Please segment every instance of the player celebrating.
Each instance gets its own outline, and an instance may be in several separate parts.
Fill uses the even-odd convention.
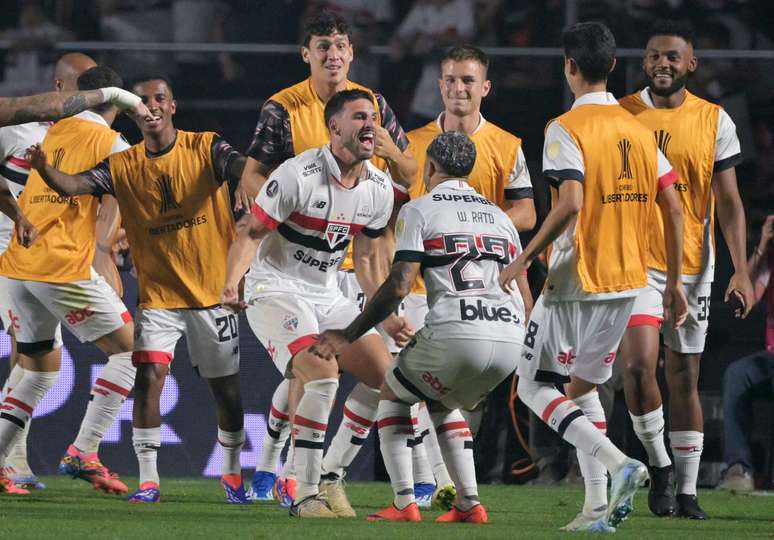
[[[5,398],[0,423],[0,462],[4,461],[14,441],[31,417],[33,409],[57,380],[61,354],[61,321],[81,340],[92,342],[110,358],[97,382],[104,389],[90,403],[75,445],[71,445],[60,467],[73,476],[83,478],[105,492],[126,492],[127,487],[98,460],[97,449],[102,436],[115,419],[121,404],[132,388],[135,371],[131,363],[133,325],[129,313],[113,289],[91,267],[95,249],[95,230],[98,200],[60,197],[48,188],[37,173],[31,173],[18,205],[42,234],[36,243],[27,250],[15,238],[0,260],[0,274],[7,276],[19,357],[25,370],[22,378]],[[49,129],[42,146],[60,168],[74,172],[92,167],[109,155],[129,147],[119,134],[109,127],[118,113],[117,107],[108,103],[61,121]],[[107,67],[90,68],[78,78],[79,89],[92,89],[123,84],[120,77]],[[6,480],[0,473],[0,484],[7,488]],[[136,107],[147,117],[147,107]],[[120,92],[138,100],[133,94]]]
[[[476,146],[477,158],[468,180],[471,187],[505,211],[518,231],[532,230],[536,220],[532,186],[520,139],[484,119],[480,111],[481,103],[491,90],[491,82],[488,78],[489,59],[483,51],[469,44],[450,48],[441,60],[440,92],[445,108],[435,121],[408,133],[410,148],[415,157],[421,175],[428,146],[439,133],[459,130],[469,136]],[[420,327],[428,310],[424,282],[419,278],[404,302],[406,318],[416,327]],[[435,497],[443,496],[441,491],[450,481],[431,431],[425,441],[439,489]],[[424,181],[415,181],[409,191],[412,200],[421,196],[426,192]],[[419,411],[420,430],[428,420],[424,410]],[[531,295],[525,293],[524,298],[528,312],[532,303]]]
[[[711,286],[714,275],[714,207],[736,271],[726,289],[726,300],[732,297],[742,305],[737,316],[746,316],[754,303],[752,286],[747,273],[745,216],[736,181],[735,166],[741,161],[740,146],[732,120],[722,108],[695,96],[686,90],[686,77],[697,68],[690,27],[664,20],[652,28],[642,64],[649,83],[646,89],[621,99],[621,106],[628,110],[654,134],[660,148],[679,173],[678,191],[682,203],[684,219],[682,273],[689,304],[689,314],[685,324],[676,330],[667,325],[661,329],[667,349],[665,372],[670,395],[670,444],[675,461],[674,469],[665,448],[662,402],[656,377],[666,264],[661,226],[652,227],[648,260],[648,285],[637,298],[620,351],[626,366],[624,373],[626,399],[635,432],[647,451],[652,479],[648,500],[651,511],[660,516],[676,515],[693,519],[707,519],[696,498],[696,484],[703,443],[703,418],[698,392],[700,361],[707,333]],[[678,479],[675,498],[675,471]]]
[[[341,90],[367,89],[347,79],[353,53],[349,26],[340,16],[323,10],[307,22],[302,57],[311,70],[309,78],[270,97],[262,107],[253,140],[247,152],[248,157],[243,176],[243,185],[252,187],[240,199],[247,210],[271,171],[284,161],[309,149],[329,143],[329,133],[324,117],[324,107],[331,97]],[[346,467],[352,462],[368,434],[375,418],[379,390],[359,383],[351,392],[345,404],[344,413],[347,420],[343,422],[327,451],[324,464],[326,474],[323,488],[331,505],[341,514],[354,514],[339,481]],[[377,124],[374,128],[374,165],[383,170],[388,167],[398,200],[408,200],[404,190],[415,180],[416,166],[406,136],[391,109],[381,94],[374,93],[374,107],[377,112]],[[289,434],[288,383],[282,382],[274,393],[262,452],[252,484],[252,496],[260,500],[271,500],[277,460]],[[352,271],[352,259],[348,251],[339,280],[348,297],[354,299],[363,294]],[[287,504],[292,496],[293,484],[280,478],[276,484],[280,502]],[[293,464],[290,454],[286,469]]]
[[[615,41],[609,29],[600,23],[578,23],[564,31],[565,77],[576,99],[571,110],[547,125],[543,159],[544,174],[552,182],[554,205],[538,232],[516,261],[503,270],[500,281],[505,288],[544,250],[552,244],[546,286],[531,315],[518,368],[520,398],[544,421],[578,449],[578,459],[587,489],[583,511],[563,529],[573,531],[610,531],[623,516],[627,501],[647,477],[646,466],[625,456],[605,435],[605,416],[595,388],[610,377],[618,346],[625,329],[638,289],[645,286],[647,243],[640,232],[653,226],[651,216],[657,204],[661,209],[666,241],[667,277],[663,302],[671,324],[680,325],[687,308],[679,277],[679,261],[682,253],[681,210],[674,187],[675,173],[659,150],[651,133],[618,105],[614,97],[606,91],[607,76],[615,64]],[[607,471],[612,475],[611,499],[607,504]],[[568,382],[565,398],[554,385]]]
[[[355,270],[364,290],[372,294],[381,282],[379,269],[382,253],[376,249],[381,243],[374,242],[384,231],[392,211],[393,196],[388,177],[369,162],[374,152],[377,117],[372,94],[355,88],[337,93],[325,106],[325,118],[332,144],[307,151],[283,163],[263,186],[250,215],[246,217],[230,250],[222,303],[239,306],[238,283],[249,267],[245,288],[248,321],[282,374],[296,378],[303,384],[304,392],[292,419],[295,436],[295,468],[298,482],[296,499],[290,510],[291,516],[315,518],[334,518],[338,515],[318,493],[323,455],[323,445],[328,419],[338,385],[339,368],[346,371],[371,388],[379,388],[391,358],[381,337],[374,330],[364,336],[334,363],[309,351],[321,330],[343,327],[358,315],[358,305],[343,296],[336,286],[336,275],[350,240],[354,237]],[[394,334],[406,333],[405,321],[393,316],[389,326]]]
[[[0,215],[0,252],[4,252],[10,243],[15,229],[19,232],[23,231],[28,223],[18,208],[16,200],[21,193],[29,175],[29,165],[24,159],[25,152],[28,147],[43,140],[51,122],[33,122],[15,126],[7,126],[0,129],[0,174],[10,190],[6,192],[3,211],[5,215]],[[30,420],[5,461],[6,474],[17,486],[28,489],[32,488],[41,489],[45,487],[31,470],[27,458],[27,437],[31,424]],[[62,56],[56,63],[54,69],[54,86],[57,91],[77,91],[77,78],[82,73],[97,64],[89,56],[79,53],[69,53]],[[11,370],[2,391],[3,395],[7,394],[23,376],[24,370],[16,357],[16,347],[12,321],[8,318],[11,309],[9,296],[7,292],[7,278],[0,276],[0,318],[4,328],[11,338],[12,349],[10,359]],[[20,223],[15,227],[14,222]]]
[[[442,522],[487,523],[487,514],[479,498],[475,475],[472,434],[458,407],[473,408],[498,384],[514,371],[524,335],[524,306],[520,293],[506,294],[496,285],[500,269],[521,250],[518,234],[509,217],[491,202],[477,193],[467,181],[477,159],[476,145],[463,133],[447,132],[436,137],[427,148],[424,182],[428,193],[402,207],[396,227],[397,242],[395,259],[389,276],[362,313],[343,331],[332,330],[323,333],[315,350],[324,357],[339,352],[393,312],[412,287],[422,267],[428,290],[430,309],[424,327],[401,353],[382,387],[378,413],[380,446],[395,496],[393,505],[370,516],[368,520],[421,521],[412,483],[411,441],[413,437],[411,404],[426,401],[444,456],[457,489],[454,508],[436,520]],[[529,290],[525,274],[517,277],[520,290]]]
[[[139,298],[133,362],[138,366],[135,393],[133,442],[140,466],[140,488],[129,499],[134,502],[158,502],[160,498],[157,453],[160,446],[160,423],[159,400],[177,342],[185,333],[192,362],[199,375],[207,379],[216,402],[218,415],[218,440],[224,451],[222,483],[229,503],[249,504],[241,479],[240,452],[244,443],[243,412],[238,379],[239,363],[238,325],[236,315],[218,304],[219,287],[225,278],[226,254],[233,235],[233,224],[226,181],[235,188],[244,167],[244,158],[213,132],[194,133],[177,130],[171,121],[177,107],[168,81],[152,78],[136,82],[133,88],[150,110],[155,120],[135,118],[145,140],[127,151],[110,157],[88,171],[75,175],[65,174],[46,164],[46,154],[39,148],[30,149],[30,162],[53,189],[64,196],[112,194],[116,197],[125,220],[127,238],[133,253],[139,281]]]

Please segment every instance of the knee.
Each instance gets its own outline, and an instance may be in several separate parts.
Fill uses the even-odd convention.
[[[655,372],[644,359],[638,356],[633,356],[626,364],[624,368],[625,377],[629,381],[634,382],[637,387],[642,386],[652,380],[655,380]]]
[[[305,383],[314,380],[332,378],[338,377],[338,364],[334,361],[321,358],[305,349],[295,355],[292,361],[292,370],[295,376]]]
[[[370,388],[374,390],[378,390],[382,389],[385,385],[385,372],[381,371],[377,372],[375,371],[364,376],[361,382]]]

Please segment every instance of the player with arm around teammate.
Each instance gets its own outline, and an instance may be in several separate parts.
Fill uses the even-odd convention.
[[[124,224],[138,274],[139,296],[133,362],[137,367],[133,421],[133,440],[140,467],[140,487],[128,500],[135,502],[159,502],[160,490],[156,461],[160,443],[160,397],[177,342],[185,334],[192,362],[200,376],[207,380],[216,403],[218,420],[218,441],[225,451],[221,482],[225,490],[227,503],[249,504],[241,479],[240,452],[244,443],[243,414],[239,384],[239,347],[236,315],[218,304],[221,281],[225,278],[226,254],[234,232],[227,183],[234,189],[241,175],[245,159],[215,133],[182,131],[175,128],[172,121],[176,106],[170,83],[162,78],[149,78],[135,82],[134,90],[153,113],[154,120],[135,118],[145,140],[126,151],[102,162],[92,169],[76,175],[66,175],[45,163],[45,154],[38,148],[30,149],[30,159],[49,185],[63,195],[89,194],[96,196],[106,193],[114,195],[125,218]]]
[[[368,517],[372,521],[422,521],[414,496],[410,442],[413,437],[411,404],[426,401],[444,458],[457,490],[454,507],[436,521],[486,524],[488,516],[479,499],[475,475],[472,434],[459,408],[472,408],[515,369],[524,336],[524,306],[519,290],[528,290],[525,274],[516,277],[518,285],[513,293],[505,292],[496,285],[501,267],[511,261],[521,249],[518,234],[508,216],[466,183],[476,158],[476,147],[464,133],[448,132],[437,136],[427,148],[424,180],[429,193],[403,206],[396,225],[397,249],[390,275],[363,311],[346,329],[324,332],[314,350],[324,356],[344,353],[359,336],[391,314],[410,290],[421,269],[427,285],[429,310],[424,327],[400,354],[382,386],[378,414],[380,446],[394,492],[394,504]]]

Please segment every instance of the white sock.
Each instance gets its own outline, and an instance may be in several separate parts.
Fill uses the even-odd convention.
[[[574,402],[559,392],[552,384],[528,380],[522,377],[518,384],[518,394],[520,399],[547,424],[568,442],[577,448],[597,458],[611,474],[617,471],[627,458],[610,440],[595,427]]]
[[[5,466],[12,467],[17,475],[28,476],[33,474],[29,466],[27,458],[27,441],[31,423],[31,418],[26,424],[24,429],[10,450],[5,462]],[[18,361],[12,369],[2,389],[2,397],[6,396],[21,379],[24,375],[25,370]]]
[[[403,509],[415,501],[412,473],[411,447],[414,437],[414,428],[410,412],[411,407],[405,403],[381,400],[378,406],[378,426],[380,441],[380,449],[394,494],[394,505],[399,509]]]
[[[423,441],[428,461],[432,469],[436,485],[440,487],[453,484],[453,482],[446,467],[438,441],[436,432],[426,406],[420,404],[417,415],[418,423],[418,429],[423,433],[428,432]]]
[[[665,423],[663,413],[663,407],[661,405],[656,409],[640,416],[636,416],[630,413],[634,431],[640,441],[648,454],[648,461],[650,466],[661,468],[671,465],[671,461],[666,449],[664,438],[664,429]]]
[[[3,400],[0,410],[0,464],[5,463],[6,458],[32,416],[34,408],[42,399],[50,388],[54,386],[59,376],[59,372],[40,372],[24,370],[23,377]]]
[[[284,479],[296,479],[294,463],[295,459],[295,447],[292,441],[288,448],[286,456],[286,460],[279,476]]]
[[[379,391],[371,388],[362,383],[358,383],[351,391],[344,405],[342,421],[325,455],[323,462],[323,472],[328,473],[335,473],[338,477],[342,476],[345,468],[349,466],[356,456],[369,434],[377,415],[377,408],[379,404]]]
[[[321,473],[324,443],[328,419],[338,386],[338,378],[328,378],[311,381],[304,385],[304,394],[298,405],[294,419],[295,445],[295,457],[294,461],[297,483],[297,502],[317,494]]]
[[[583,511],[589,516],[600,512],[607,507],[607,471],[604,465],[597,459],[581,450],[576,450],[579,466],[584,480],[585,494]],[[606,434],[606,421],[604,411],[597,392],[593,391],[573,399],[575,403],[601,433]]]
[[[455,504],[460,510],[466,511],[480,503],[478,494],[473,453],[473,437],[463,416],[459,410],[430,412],[434,426],[435,425],[439,443],[442,453],[457,490],[457,496]]]
[[[278,460],[290,434],[290,428],[288,412],[288,390],[290,381],[284,378],[274,392],[270,411],[267,420],[267,430],[263,442],[262,454],[255,470],[276,473]]]
[[[148,428],[135,428],[133,430],[133,444],[139,465],[139,484],[142,490],[142,485],[149,482],[157,485],[160,483],[157,468],[157,455],[160,448],[160,427]]]
[[[133,388],[136,370],[131,361],[132,352],[126,352],[111,355],[93,386],[89,403],[82,421],[78,435],[73,443],[76,448],[84,453],[96,453],[107,429],[114,423],[123,403]]]
[[[676,493],[681,494],[695,495],[703,444],[704,433],[695,431],[673,431],[669,433],[670,444],[675,462],[675,473],[677,486]]]
[[[243,429],[234,432],[224,431],[219,426],[217,434],[218,441],[223,449],[223,460],[221,470],[221,475],[241,474],[241,470],[240,453],[245,441],[245,434]]]
[[[411,445],[412,464],[413,478],[414,484],[435,484],[435,479],[430,465],[428,459],[424,443],[424,439],[429,433],[429,429],[422,430],[419,425],[418,416],[420,404],[415,404],[411,406],[411,413],[414,430],[414,439]]]

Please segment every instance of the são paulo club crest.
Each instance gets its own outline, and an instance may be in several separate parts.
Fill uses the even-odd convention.
[[[348,237],[350,230],[350,225],[346,223],[329,222],[325,234],[327,240],[330,247],[333,248]]]
[[[284,317],[282,324],[283,328],[291,332],[296,330],[299,322],[297,317],[293,314],[289,314]]]

